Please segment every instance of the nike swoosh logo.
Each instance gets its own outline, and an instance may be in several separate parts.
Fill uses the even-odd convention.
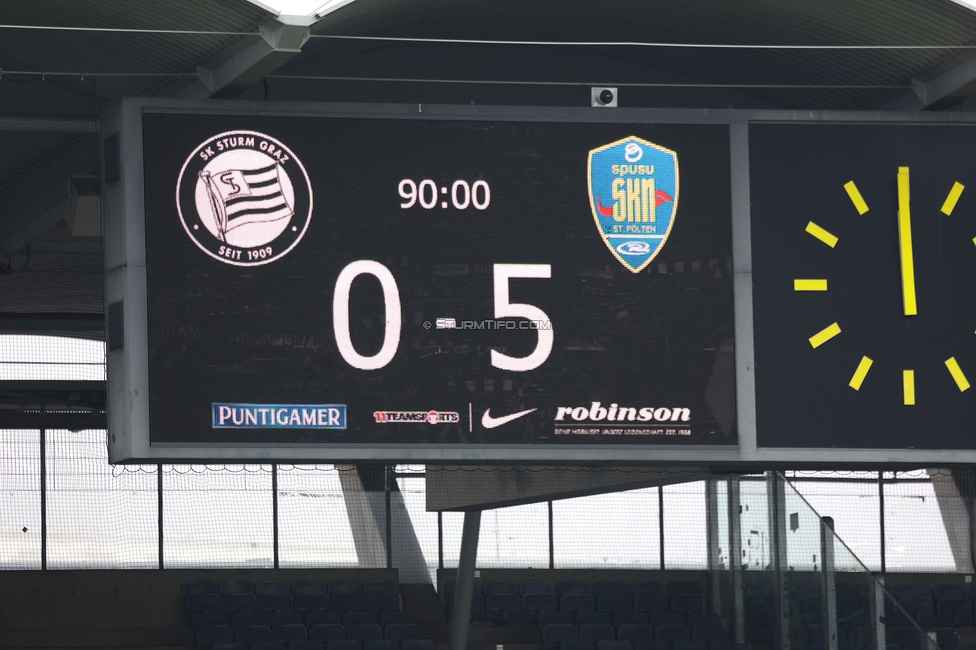
[[[484,413],[481,421],[482,427],[490,429],[503,425],[538,410],[535,408],[495,418],[490,416],[490,409],[487,409]]]

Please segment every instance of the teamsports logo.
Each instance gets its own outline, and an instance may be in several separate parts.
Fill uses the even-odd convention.
[[[679,171],[677,153],[633,135],[590,151],[588,158],[588,180],[591,209],[601,237],[613,255],[630,271],[637,273],[646,268],[662,249],[672,229],[677,208],[679,185]]]
[[[428,411],[375,411],[373,415],[376,423],[382,424],[395,423],[426,423],[431,425],[441,423],[456,423],[460,421],[460,416],[458,412],[442,412],[434,410]]]
[[[292,151],[277,139],[259,132],[239,130],[222,133],[203,142],[188,157],[181,170],[176,189],[177,210],[186,232],[199,248],[215,259],[237,266],[254,266],[267,264],[284,256],[298,244],[307,230],[312,212],[312,189],[306,170]]]

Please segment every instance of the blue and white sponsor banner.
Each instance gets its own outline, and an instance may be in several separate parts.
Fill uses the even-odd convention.
[[[671,232],[677,208],[679,181],[677,154],[673,151],[635,136],[630,136],[590,151],[588,161],[588,178],[591,209],[601,236],[615,258],[634,274],[646,268],[662,249]]]
[[[255,404],[233,403],[212,403],[212,429],[347,429],[346,404]]]

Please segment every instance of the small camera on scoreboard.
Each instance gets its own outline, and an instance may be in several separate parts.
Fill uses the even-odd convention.
[[[591,107],[617,107],[618,103],[618,89],[609,87],[591,87]]]

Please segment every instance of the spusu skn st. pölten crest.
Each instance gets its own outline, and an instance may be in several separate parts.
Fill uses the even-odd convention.
[[[646,268],[662,249],[672,229],[677,209],[679,186],[679,170],[676,152],[634,136],[631,136],[589,151],[588,160],[588,178],[590,205],[600,235],[612,254],[630,271],[637,273]]]

